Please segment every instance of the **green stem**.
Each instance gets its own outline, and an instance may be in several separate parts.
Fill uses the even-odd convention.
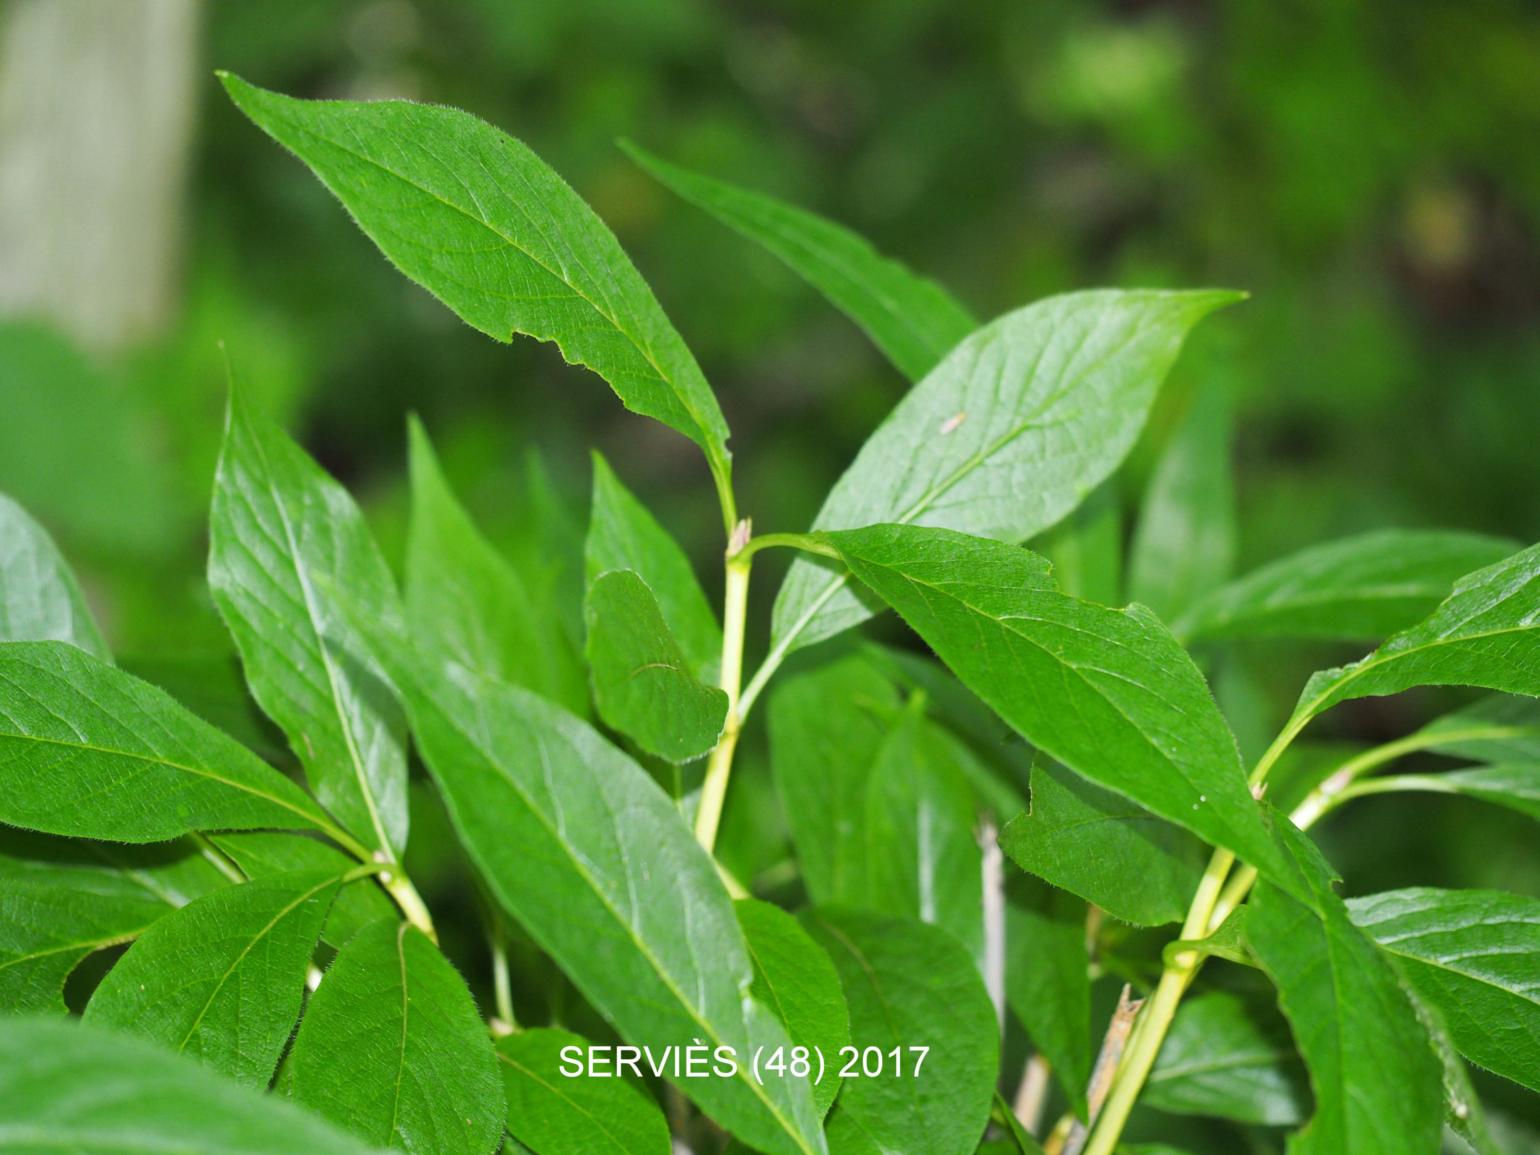
[[[430,912],[410,880],[396,862],[388,863],[378,874],[378,880],[408,921],[436,944],[438,939]]]
[[[511,997],[511,984],[506,946],[500,929],[494,927],[490,939],[494,988],[494,997],[496,1013],[501,1023],[510,1032],[519,1030],[514,1012]]]
[[[247,881],[247,875],[204,834],[195,832],[190,836],[191,840],[198,848],[202,856],[230,881],[238,884]]]
[[[838,551],[812,534],[788,533],[772,533],[755,536],[748,541],[736,556],[740,558],[746,558],[763,549],[773,547],[791,548],[818,555],[835,559],[840,557]]]
[[[739,705],[752,552],[746,548],[749,542],[747,521],[735,526],[726,559],[721,671],[719,684],[727,695],[728,705],[723,731],[708,761],[695,823],[696,838],[709,854],[713,851],[723,809],[735,751],[742,723]]]

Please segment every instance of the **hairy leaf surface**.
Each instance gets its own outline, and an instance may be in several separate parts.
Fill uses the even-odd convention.
[[[1056,296],[1005,315],[969,336],[912,389],[877,430],[830,493],[813,526],[822,531],[890,522],[942,527],[1012,542],[1022,541],[1058,522],[1119,464],[1139,435],[1154,397],[1193,324],[1237,297],[1228,292],[1097,291]],[[811,644],[859,623],[875,611],[837,573],[813,559],[796,560],[775,602],[772,638],[780,653]]]
[[[1381,530],[1311,547],[1262,567],[1210,594],[1179,620],[1176,632],[1186,640],[1282,637],[1372,641],[1409,626],[1434,609],[1460,577],[1511,554],[1516,546],[1510,541],[1478,534],[1429,530]]]
[[[424,1155],[488,1155],[500,1142],[505,1120],[503,1090],[490,1039],[469,991],[454,968],[419,930],[387,918],[365,928],[342,948],[312,997],[288,1058],[291,1097],[368,1142]]]
[[[217,605],[239,649],[253,697],[284,732],[320,801],[359,840],[395,856],[402,850],[407,835],[405,726],[388,691],[330,600],[339,589],[373,615],[398,618],[400,610],[392,576],[354,500],[270,420],[253,409],[242,389],[232,389],[226,432],[216,475],[210,525],[209,583]]]
[[[158,842],[197,830],[332,827],[328,819],[297,786],[158,690],[64,642],[0,643],[0,821],[48,833],[127,842]]]
[[[64,1021],[27,1018],[8,1021],[0,1035],[0,1149],[20,1155],[68,1152],[74,1155],[190,1155],[295,1155],[300,1152],[334,1155],[368,1155],[380,1153],[293,1105],[221,1077],[195,1061],[146,1042]]]
[[[679,196],[711,214],[728,227],[770,251],[857,324],[900,371],[914,381],[920,378],[978,325],[965,308],[938,285],[877,252],[868,242],[845,227],[771,197],[690,171],[652,155],[631,143],[621,145],[635,161]]]
[[[89,1024],[142,1036],[175,1051],[196,1055],[215,1069],[242,1082],[266,1088],[300,1012],[307,968],[340,879],[337,874],[295,871],[237,885],[200,898],[149,927],[112,968],[91,997],[83,1016]]]
[[[40,641],[53,640],[69,642],[104,660],[110,660],[110,653],[74,575],[46,531],[18,503],[0,493],[0,641]]]
[[[1498,891],[1414,888],[1378,894],[1348,903],[1353,920],[1394,957],[1416,992],[1437,1010],[1460,1052],[1474,1063],[1540,1092],[1540,901]]]
[[[701,445],[722,488],[729,474],[726,423],[696,361],[609,229],[577,194],[526,146],[465,111],[402,101],[302,101],[257,88],[225,73],[224,85],[242,111],[313,170],[392,263],[479,331],[506,343],[517,332],[557,344],[567,361],[588,367],[606,380],[627,408],[668,425]]]
[[[356,865],[355,861],[327,843],[305,835],[279,832],[256,831],[212,836],[211,841],[252,880],[299,871],[318,872],[337,877],[344,875]],[[342,885],[332,902],[321,933],[322,940],[338,949],[365,926],[382,918],[393,916],[397,908],[374,881],[366,878]]]
[[[230,884],[231,879],[203,852],[186,840],[137,845],[64,838],[8,827],[0,827],[0,879],[16,879],[109,898],[118,897],[163,904],[170,910]]]

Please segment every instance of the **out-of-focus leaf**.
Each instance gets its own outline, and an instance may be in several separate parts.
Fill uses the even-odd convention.
[[[1351,665],[1315,673],[1306,686],[1285,733],[1297,733],[1309,720],[1341,701],[1369,696],[1383,696],[1424,685],[1465,685],[1518,694],[1540,695],[1540,544],[1459,579],[1449,595],[1427,619],[1392,636],[1370,655]]]
[[[407,618],[415,637],[469,668],[540,693],[581,714],[588,710],[588,691],[581,665],[549,610],[532,599],[517,571],[482,535],[450,489],[422,424],[414,418],[409,425],[412,503],[411,528],[407,551],[405,599]]]
[[[321,872],[340,877],[357,864],[337,849],[317,839],[300,834],[260,831],[213,835],[211,840],[250,878],[255,880],[297,871]],[[338,949],[366,925],[393,915],[396,909],[383,891],[369,878],[342,885],[332,903],[321,933],[322,939]]]
[[[1006,991],[1010,1008],[1023,1025],[1037,1050],[1047,1059],[1066,1097],[1083,1120],[1087,1111],[1086,1091],[1091,1072],[1091,993],[1086,935],[1086,905],[1065,891],[1023,879],[1007,889],[1006,928]]]
[[[589,527],[584,549],[586,578],[589,585],[607,571],[633,570],[652,591],[664,620],[690,663],[692,672],[702,681],[714,684],[719,672],[723,633],[685,553],[667,531],[623,484],[601,456],[593,454],[593,492]]]
[[[1249,790],[1234,741],[1198,669],[1158,619],[1138,605],[1122,611],[1079,601],[1055,589],[1045,560],[1018,546],[943,530],[891,524],[824,535],[863,584],[898,611],[958,677],[1039,749],[1081,774],[1238,855],[1287,887],[1298,885],[1275,845]]]
[[[1312,547],[1269,564],[1210,594],[1180,619],[1175,630],[1185,640],[1270,637],[1314,638],[1372,641],[1412,625],[1435,608],[1461,576],[1510,555],[1516,547],[1512,541],[1462,532],[1419,530],[1381,530]]]
[[[1313,887],[1312,903],[1304,903],[1263,881],[1252,896],[1246,929],[1253,952],[1278,989],[1279,1001],[1310,1074],[1317,1109],[1310,1123],[1290,1141],[1290,1155],[1435,1155],[1440,1149],[1443,1092],[1441,1068],[1427,1034],[1388,960],[1350,918],[1308,839],[1280,818],[1280,834]]]
[[[1540,702],[1532,697],[1503,694],[1494,694],[1430,722],[1414,735],[1420,744],[1435,753],[1487,763],[1540,762]]]
[[[488,1155],[501,1140],[505,1119],[503,1089],[489,1036],[460,975],[419,930],[387,918],[365,928],[342,948],[311,998],[288,1060],[291,1097],[368,1142],[424,1155]]]
[[[227,1076],[266,1088],[300,1013],[308,965],[340,879],[335,873],[291,872],[230,887],[198,899],[149,927],[107,974],[90,999],[83,1016],[87,1023],[148,1038],[171,1050],[193,1054]]]
[[[255,123],[309,166],[394,264],[479,331],[506,343],[517,332],[556,343],[567,361],[588,367],[606,380],[627,408],[665,423],[701,446],[723,491],[729,486],[728,429],[713,395],[693,356],[608,228],[578,195],[526,146],[466,112],[404,101],[305,101],[262,90],[226,73],[221,75],[230,97]]]
[[[1358,793],[1373,793],[1381,790],[1414,791],[1461,795],[1510,809],[1540,820],[1540,763],[1497,764],[1435,774],[1401,775],[1383,779],[1369,779],[1355,788]]]
[[[110,898],[116,897],[163,903],[170,910],[230,884],[231,880],[206,854],[186,840],[138,845],[65,838],[9,827],[0,827],[0,879],[17,879]]]
[[[281,731],[262,714],[247,689],[238,657],[233,652],[197,654],[132,654],[123,656],[119,663],[124,670],[162,689],[187,708],[269,762],[286,765],[293,757]]]
[[[916,385],[876,431],[830,493],[814,523],[815,530],[837,530],[890,522],[942,527],[1015,543],[1045,530],[1065,516],[1123,460],[1144,424],[1151,403],[1190,329],[1206,315],[1238,298],[1229,292],[1097,291],[1056,296],[1005,315],[971,334]],[[847,586],[846,577],[816,560],[798,559],[776,598],[771,635],[777,652],[787,652],[841,632],[872,615],[872,603]]]
[[[849,1009],[851,1037],[867,1059],[882,1051],[884,1066],[881,1076],[848,1079],[831,1122],[831,1150],[846,1150],[832,1141],[836,1120],[842,1113],[881,1150],[905,1151],[920,1155],[969,1155],[977,1147],[986,1125],[999,1064],[999,1029],[995,1011],[972,960],[950,934],[916,920],[833,908],[815,908],[803,917],[809,932],[828,952],[842,980]],[[904,1065],[902,1077],[893,1074],[895,1047]],[[916,1048],[929,1047],[922,1062]]]
[[[1469,1071],[1456,1046],[1440,1013],[1404,981],[1403,989],[1411,1000],[1424,1027],[1428,1032],[1434,1050],[1442,1065],[1444,1090],[1444,1110],[1446,1126],[1461,1138],[1479,1155],[1515,1155],[1512,1151],[1497,1144],[1488,1121],[1486,1111],[1472,1083]]]
[[[209,583],[217,605],[235,641],[254,698],[285,733],[321,803],[359,840],[394,857],[404,847],[407,832],[404,726],[390,694],[330,600],[340,590],[372,615],[396,619],[401,614],[393,579],[358,508],[349,495],[272,422],[255,410],[241,388],[233,388],[215,483],[210,525]]]
[[[300,828],[334,829],[332,823],[298,787],[217,730],[193,716],[164,693],[64,642],[0,643],[0,821],[48,833],[127,842],[155,842],[207,829]]]
[[[1031,774],[1031,809],[1008,822],[999,836],[1004,851],[1021,868],[1104,909],[1115,917],[1138,925],[1153,926],[1182,921],[1203,870],[1206,855],[1202,844],[1188,832],[1159,818],[1123,796],[1095,785],[1047,759],[1038,759]]]
[[[1460,1053],[1474,1063],[1534,1090],[1540,1090],[1540,901],[1498,891],[1411,888],[1350,901],[1352,920],[1393,956],[1415,991],[1437,1010]]]
[[[746,898],[734,904],[754,968],[753,996],[781,1020],[793,1046],[820,1049],[826,1060],[834,1059],[851,1040],[849,1016],[839,975],[824,949],[812,939],[794,917],[772,904]],[[837,1065],[813,1086],[813,1099],[819,1114],[826,1114],[841,1086]],[[809,1057],[815,1071],[818,1065],[817,1057]]]
[[[586,1061],[588,1040],[564,1030],[542,1028],[522,1031],[499,1040],[495,1046],[507,1101],[507,1128],[514,1138],[538,1155],[670,1155],[671,1145],[667,1123],[656,1102],[628,1078],[564,1074],[562,1051],[574,1047]]]
[[[405,701],[422,755],[441,790],[456,831],[493,894],[628,1041],[660,1047],[699,1037],[710,1046],[729,1045],[741,1056],[786,1042],[778,1019],[742,994],[752,981],[752,966],[729,899],[713,865],[670,802],[644,770],[580,720],[538,697],[454,667],[437,670],[396,639],[381,638],[381,649]],[[823,1142],[809,1088],[804,1080],[754,1081],[745,1067],[732,1079],[680,1079],[681,1088],[728,1129],[773,1155],[822,1152]]]
[[[0,641],[36,641],[55,640],[69,642],[104,660],[111,660],[108,649],[73,573],[44,529],[17,503],[0,492]]]
[[[148,899],[73,890],[49,881],[0,878],[0,1014],[34,1011],[65,1012],[62,989],[70,973],[91,952],[131,940],[171,911],[165,904]]]
[[[1120,604],[1122,597],[1124,559],[1122,515],[1114,477],[1098,485],[1067,517],[1033,540],[1032,547],[1051,562],[1056,580],[1065,593],[1107,606]]]
[[[708,754],[722,732],[729,704],[724,690],[702,683],[694,674],[651,589],[635,571],[621,570],[603,573],[591,582],[585,603],[588,637],[586,651],[592,677],[595,703],[604,722],[634,739],[646,751],[677,764]]]
[[[128,1149],[140,1155],[291,1155],[300,1152],[352,1155],[381,1154],[291,1104],[240,1085],[157,1045],[64,1021],[28,1018],[8,1021],[0,1035],[0,1149],[18,1153],[70,1152],[74,1155],[120,1155]]]
[[[1149,606],[1167,622],[1176,621],[1183,611],[1226,579],[1232,570],[1235,550],[1235,499],[1230,457],[1233,424],[1227,402],[1216,390],[1202,391],[1166,447],[1145,494],[1130,553],[1129,598]]]
[[[1287,1027],[1271,1007],[1264,1008],[1231,992],[1214,991],[1184,1001],[1164,1042],[1140,1102],[1170,1113],[1220,1117],[1264,1126],[1291,1126],[1306,1118],[1310,1100],[1306,1077]]]
[[[867,241],[844,227],[774,198],[680,168],[626,142],[621,146],[640,165],[678,195],[707,212],[738,233],[768,249],[858,325],[898,369],[912,380],[919,379],[978,325],[965,308],[938,285],[877,252]]]

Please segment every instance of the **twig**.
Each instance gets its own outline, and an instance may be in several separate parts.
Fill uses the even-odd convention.
[[[1109,1091],[1116,1071],[1144,1000],[1131,998],[1131,987],[1125,984],[1120,994],[1119,1002],[1111,1018],[1093,1069],[1088,1091],[1088,1123],[1074,1122],[1063,1148],[1064,1155],[1081,1155],[1089,1138],[1090,1126],[1094,1125]]]

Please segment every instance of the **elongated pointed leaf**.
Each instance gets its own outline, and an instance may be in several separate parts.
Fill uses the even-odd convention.
[[[1254,953],[1279,990],[1279,1004],[1288,1019],[1314,1088],[1316,1111],[1309,1125],[1290,1140],[1289,1155],[1434,1155],[1440,1150],[1442,1073],[1429,1038],[1388,961],[1353,922],[1322,870],[1307,865],[1316,853],[1305,837],[1284,823],[1283,834],[1314,888],[1311,903],[1303,903],[1266,882],[1259,884],[1251,900],[1246,932]]]
[[[1416,738],[1431,751],[1453,757],[1488,763],[1540,762],[1540,702],[1534,698],[1503,694],[1494,694],[1436,719],[1418,731]]]
[[[1335,704],[1354,698],[1389,695],[1423,685],[1464,685],[1540,697],[1540,544],[1459,579],[1449,595],[1427,619],[1394,635],[1371,654],[1352,665],[1316,673],[1305,688],[1289,726],[1296,729]]]
[[[189,1155],[295,1155],[300,1152],[334,1155],[369,1155],[374,1150],[291,1104],[223,1078],[190,1058],[169,1053],[160,1046],[67,1022],[28,1018],[8,1021],[0,1032],[0,1149],[20,1155],[67,1152],[77,1155]]]
[[[664,619],[690,663],[692,671],[702,682],[717,683],[722,645],[722,631],[687,557],[676,541],[624,485],[601,456],[593,454],[593,491],[589,526],[584,548],[586,580],[590,586],[600,575],[613,570],[634,570],[652,591]]]
[[[297,786],[156,689],[64,642],[0,643],[0,821],[48,833],[127,842],[161,841],[197,830],[331,827],[325,815]]]
[[[1085,905],[1065,891],[1022,879],[1007,889],[1006,926],[1006,989],[1009,1006],[1025,1028],[1036,1050],[1044,1056],[1072,1106],[1084,1120],[1087,1110],[1086,1092],[1091,1072],[1091,996]]]
[[[828,1064],[851,1042],[849,1016],[839,976],[826,952],[812,939],[794,917],[772,904],[746,898],[734,904],[754,968],[753,996],[783,1023],[792,1045],[820,1051]],[[827,1113],[841,1086],[837,1065],[812,1087],[815,1106],[820,1115]],[[819,1060],[810,1054],[808,1061],[817,1069]]]
[[[1407,982],[1403,975],[1403,990],[1411,1000],[1424,1027],[1442,1067],[1444,1090],[1444,1113],[1446,1126],[1461,1138],[1479,1155],[1512,1155],[1497,1144],[1489,1125],[1485,1108],[1472,1083],[1469,1071],[1450,1035],[1442,1015]]]
[[[573,1075],[563,1052],[577,1047],[579,1064],[588,1053],[589,1041],[563,1029],[532,1029],[503,1038],[495,1045],[507,1101],[507,1129],[516,1139],[538,1155],[669,1155],[671,1147],[668,1125],[656,1102],[628,1078]]]
[[[459,974],[420,931],[387,918],[364,929],[340,951],[311,999],[289,1057],[291,1098],[371,1143],[425,1155],[487,1155],[498,1146],[505,1122],[503,1091],[491,1042],[470,994]]]
[[[588,688],[580,662],[554,616],[533,599],[513,565],[486,540],[449,488],[421,423],[413,419],[409,427],[412,504],[405,600],[408,624],[419,641],[440,648],[460,664],[548,696],[577,712],[588,712]]]
[[[444,797],[456,831],[495,897],[629,1041],[659,1048],[698,1037],[711,1046],[732,1046],[740,1056],[785,1043],[786,1034],[772,1014],[742,995],[752,981],[752,967],[729,900],[711,861],[696,843],[669,799],[642,769],[580,720],[535,696],[455,668],[434,670],[401,644],[382,637],[381,645],[408,708],[419,747]],[[771,1155],[822,1152],[824,1142],[805,1080],[755,1081],[744,1066],[734,1078],[682,1079],[680,1087],[734,1134]]]
[[[586,649],[598,711],[607,724],[634,739],[646,751],[677,764],[708,754],[722,732],[728,709],[726,692],[703,683],[693,673],[650,588],[635,571],[621,570],[602,574],[591,582],[585,605],[588,634]]]
[[[1138,925],[1153,926],[1182,921],[1204,868],[1206,856],[1201,843],[1187,831],[1156,816],[1124,796],[1102,788],[1047,760],[1038,760],[1031,774],[1031,809],[1005,824],[999,839],[1007,855],[1023,870],[1102,908],[1115,917]]]
[[[1235,554],[1235,492],[1230,459],[1232,424],[1227,401],[1215,391],[1201,393],[1167,445],[1147,488],[1130,553],[1129,598],[1151,607],[1164,621],[1175,622],[1183,611],[1230,576]]]
[[[1152,401],[1191,327],[1210,312],[1237,299],[1233,292],[1084,292],[1050,298],[1003,316],[966,338],[899,403],[834,487],[814,523],[814,529],[833,531],[889,521],[943,527],[1012,542],[1025,540],[1058,522],[1119,464],[1139,435]],[[785,652],[831,636],[869,617],[874,609],[846,585],[844,576],[814,561],[798,559],[776,599],[772,632],[775,646]]]
[[[1276,848],[1247,785],[1235,743],[1198,670],[1160,621],[1139,605],[1120,611],[1069,598],[1054,587],[1045,560],[1022,548],[944,530],[893,525],[826,534],[859,581],[894,608],[966,684],[1034,745],[1081,775],[1137,801],[1151,811],[1233,851],[1285,885],[1298,885]]]
[[[1540,901],[1496,891],[1415,888],[1376,895],[1349,903],[1352,919],[1394,957],[1416,992],[1438,1011],[1461,1053],[1473,1062],[1535,1090],[1540,1090]]]
[[[588,367],[606,380],[626,407],[672,427],[702,447],[721,488],[728,483],[727,425],[695,360],[609,229],[564,181],[524,145],[466,112],[402,101],[304,101],[265,91],[227,74],[222,76],[227,91],[245,114],[310,167],[394,265],[481,332],[506,343],[517,332],[556,343],[567,361]]]
[[[268,1085],[300,1012],[307,968],[340,879],[336,874],[297,871],[219,890],[154,923],[133,945],[95,990],[83,1016],[87,1023],[148,1038],[170,1049],[194,1055],[224,1074],[261,1088]]]
[[[1122,601],[1124,561],[1123,521],[1115,475],[1095,488],[1068,516],[1032,540],[1032,548],[1050,560],[1061,589],[1077,597],[1107,605],[1116,605]]]
[[[1184,1001],[1155,1063],[1140,1102],[1170,1113],[1218,1117],[1265,1126],[1292,1126],[1304,1121],[1309,1111],[1309,1093],[1304,1069],[1295,1052],[1287,1027],[1276,1012],[1230,992],[1215,991]]]
[[[64,838],[8,827],[0,827],[0,879],[16,879],[109,898],[125,898],[163,904],[169,909],[179,908],[198,897],[229,885],[232,879],[205,853],[185,839],[139,846]]]
[[[231,392],[227,429],[216,476],[210,527],[209,582],[217,605],[237,645],[254,698],[285,733],[320,800],[353,835],[373,848],[398,855],[407,837],[406,770],[402,720],[389,694],[329,600],[338,589],[376,616],[395,618],[400,614],[393,579],[353,499],[273,423],[254,410],[238,387]]]
[[[873,1142],[872,1150],[903,1151],[912,1155],[972,1155],[986,1126],[999,1060],[999,1030],[994,1008],[973,963],[959,944],[940,929],[915,920],[821,907],[803,916],[809,932],[828,952],[841,977],[850,1011],[851,1037],[863,1051],[881,1049],[887,1062],[880,1076],[848,1079],[830,1128],[842,1113]],[[904,1065],[902,1077],[894,1073],[894,1047]],[[930,1048],[914,1074],[918,1046]]]
[[[93,951],[132,940],[170,912],[169,906],[149,899],[72,890],[50,882],[10,878],[0,880],[0,1013],[9,1014],[30,1011],[65,1012],[62,990],[71,971]]]
[[[110,660],[110,653],[73,574],[46,531],[10,498],[0,493],[0,641],[36,641],[55,640],[69,642],[104,660]]]
[[[621,145],[641,166],[678,195],[717,218],[728,227],[769,250],[855,322],[902,373],[916,381],[978,325],[965,308],[938,285],[877,252],[867,241],[844,227],[776,199],[683,169],[652,155],[631,143]]]
[[[319,872],[339,877],[356,866],[356,862],[328,844],[301,834],[260,831],[212,836],[212,842],[250,878],[255,880],[298,871]],[[338,949],[365,926],[380,919],[393,916],[396,908],[371,877],[343,884],[332,902],[321,933],[322,940]]]
[[[1218,590],[1191,608],[1177,623],[1177,634],[1189,640],[1278,637],[1373,641],[1414,624],[1443,601],[1458,578],[1510,555],[1517,546],[1510,541],[1478,534],[1430,530],[1380,530],[1312,547],[1264,566]]]
[[[1507,808],[1540,820],[1540,763],[1518,763],[1514,764],[1498,764],[1436,774],[1400,775],[1388,779],[1372,780],[1364,784],[1365,792],[1373,792],[1376,785],[1403,792],[1408,790],[1460,795]]]

